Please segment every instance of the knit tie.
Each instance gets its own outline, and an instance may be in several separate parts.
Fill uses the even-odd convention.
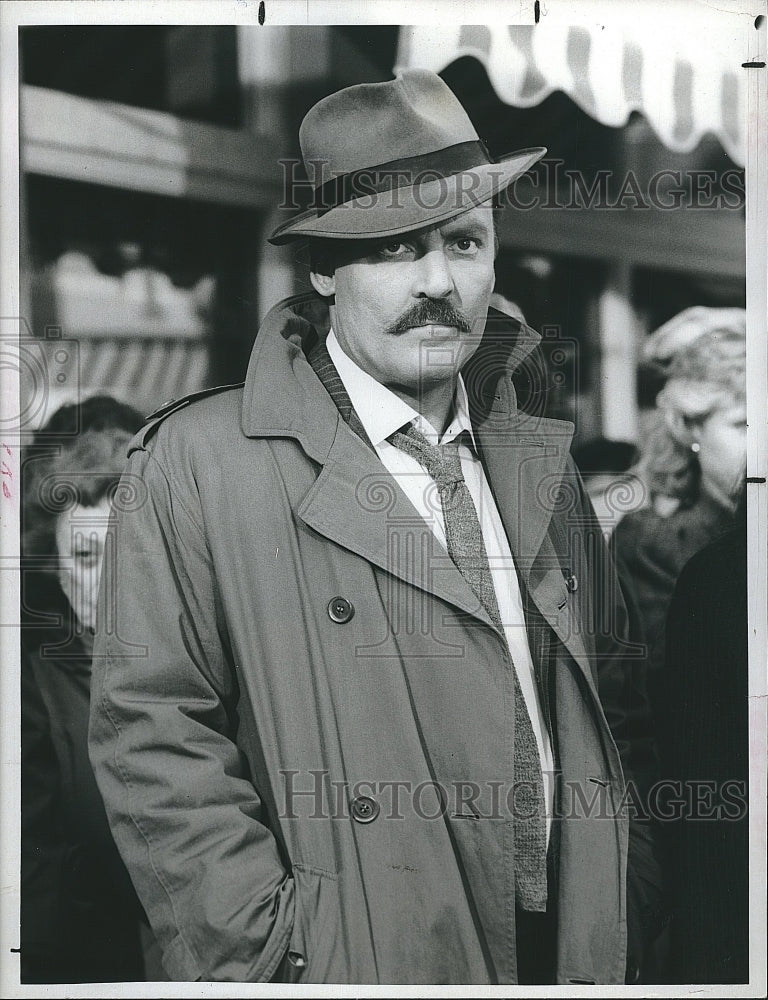
[[[411,423],[406,429],[395,432],[389,439],[391,443],[420,463],[436,483],[442,507],[448,553],[482,604],[494,624],[504,632],[477,511],[463,476],[458,448],[459,440],[443,446],[433,446]],[[540,759],[535,736],[515,667],[512,662],[515,704],[514,766],[515,770],[514,817],[516,903],[522,910],[546,911],[547,893],[545,801]]]

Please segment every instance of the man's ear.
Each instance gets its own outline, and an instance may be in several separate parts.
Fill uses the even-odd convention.
[[[335,275],[330,275],[324,274],[314,271],[310,271],[309,277],[314,288],[322,297],[329,298],[335,294]]]

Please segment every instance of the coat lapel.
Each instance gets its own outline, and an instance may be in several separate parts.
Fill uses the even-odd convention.
[[[280,305],[268,315],[257,338],[245,384],[241,427],[248,436],[295,437],[311,458],[322,465],[322,470],[297,511],[307,526],[391,574],[494,627],[488,615],[442,546],[371,448],[345,422],[306,359],[306,353],[328,329],[327,308],[314,296],[300,295]],[[534,349],[539,335],[492,309],[481,346],[465,374],[480,449],[515,561],[530,597],[593,684],[583,640],[570,615],[570,602],[563,578],[562,545],[559,554],[548,535],[557,501],[574,428],[566,422],[528,416],[517,409],[509,375]],[[491,369],[501,374],[492,387],[486,374]],[[517,328],[510,338],[510,322]]]
[[[298,515],[315,531],[406,582],[436,596],[493,627],[489,616],[442,546],[379,459],[376,453],[348,426],[307,360],[307,354],[328,329],[327,307],[315,295],[300,295],[279,305],[265,318],[254,347],[245,384],[241,424],[245,435],[263,437],[291,437],[299,440],[307,455],[322,466],[322,471],[298,508]]]
[[[570,572],[569,557],[570,530],[566,522],[568,501],[573,495],[574,484],[567,481],[565,473],[572,435],[572,425],[566,422],[531,417],[513,408],[500,395],[477,431],[485,467],[517,568],[525,589],[547,622],[578,664],[593,691],[597,694],[573,596],[566,587],[565,578]]]
[[[321,473],[299,507],[298,515],[314,530],[406,582],[451,604],[494,628],[488,615],[442,545],[372,449],[361,440],[339,416],[337,420],[337,431]]]

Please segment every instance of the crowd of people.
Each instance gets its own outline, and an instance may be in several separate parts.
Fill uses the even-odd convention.
[[[432,373],[426,394],[413,328],[470,331],[477,316],[457,310],[453,293],[482,317],[499,307],[497,338],[525,357],[537,336],[493,291],[493,225],[485,153],[460,105],[439,78],[417,72],[391,83],[351,88],[315,107],[302,128],[305,155],[321,155],[329,134],[354,146],[362,166],[388,135],[414,157],[471,173],[484,193],[473,205],[430,214],[402,188],[406,215],[355,214],[352,195],[340,184],[335,208],[279,226],[273,241],[311,236],[313,295],[277,306],[259,334],[244,389],[229,389],[167,408],[147,426],[133,408],[104,395],[62,408],[40,430],[24,455],[22,545],[22,982],[31,983],[197,979],[306,981],[739,983],[748,980],[745,314],[739,309],[688,308],[649,336],[643,354],[665,377],[639,449],[613,448],[607,465],[584,447],[575,455],[602,516],[598,522],[576,475],[578,523],[598,523],[596,547],[573,565],[565,511],[542,512],[531,462],[559,481],[573,469],[569,456],[500,448],[500,433],[518,433],[508,371],[490,395],[482,348],[460,368]],[[510,768],[562,822],[546,822],[538,806],[502,845],[480,789],[438,824],[424,824],[420,799],[401,824],[375,824],[383,807],[372,781],[352,798],[346,827],[278,802],[275,776],[301,761],[317,775],[318,760],[366,778],[398,766],[411,776],[460,781]],[[386,467],[426,524],[429,546],[446,546],[439,582],[390,561],[388,522],[360,485]],[[645,824],[596,821],[583,800],[587,785],[619,797],[639,758],[635,735],[657,778],[642,785]],[[375,616],[405,612],[414,585],[429,616],[382,639]],[[557,766],[579,794],[569,816],[542,775]],[[545,151],[526,150],[501,160],[507,184]],[[422,509],[424,476],[439,491],[439,508]],[[632,493],[618,515],[607,492],[618,484]],[[443,660],[461,641],[460,671]],[[386,244],[369,244],[396,217]],[[612,566],[621,592],[604,590]],[[107,532],[111,510],[122,531]],[[579,628],[562,628],[563,610]],[[384,327],[385,311],[402,325]],[[549,421],[554,441],[563,422]]]
[[[647,683],[659,754],[659,776],[673,790],[689,790],[688,802],[676,812],[667,803],[660,829],[667,856],[666,883],[670,915],[667,973],[671,982],[745,982],[749,974],[747,789],[748,785],[747,658],[746,419],[746,318],[744,310],[690,307],[650,335],[643,349],[646,362],[660,368],[665,380],[656,402],[657,406],[634,467],[647,488],[648,505],[623,517],[614,529],[613,544],[622,585],[646,648]],[[701,779],[712,783],[704,806],[689,794]],[[727,810],[728,790],[738,796],[739,808]]]
[[[665,378],[640,446],[629,457],[624,449],[600,447],[599,454],[615,459],[615,473],[589,466],[594,449],[584,449],[583,473],[595,482],[598,498],[619,485],[637,501],[627,513],[612,506],[604,522],[627,603],[634,620],[634,636],[645,646],[644,668],[656,739],[659,780],[679,795],[703,780],[714,784],[704,805],[689,800],[678,808],[658,798],[660,838],[665,849],[669,927],[663,943],[662,967],[654,970],[671,982],[745,982],[748,977],[748,728],[747,724],[746,319],[744,310],[695,306],[682,311],[648,337],[643,348],[644,363],[654,366]],[[736,796],[739,805],[728,811],[724,797]]]

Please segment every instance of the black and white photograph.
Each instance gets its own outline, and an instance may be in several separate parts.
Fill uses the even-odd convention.
[[[768,24],[763,0],[381,2],[230,0],[8,0],[0,6],[2,241],[0,268],[0,626],[0,988],[6,997],[583,996],[756,997],[766,995],[766,767],[768,759]]]

